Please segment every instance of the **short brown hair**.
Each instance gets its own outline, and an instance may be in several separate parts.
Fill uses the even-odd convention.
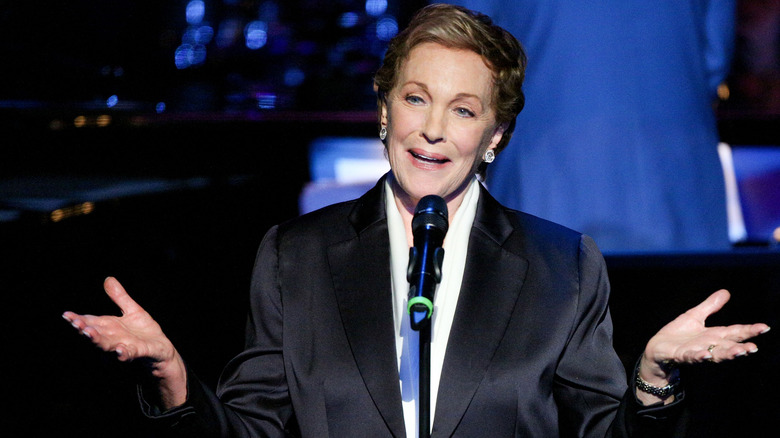
[[[523,108],[525,100],[522,90],[526,64],[526,55],[521,45],[509,32],[494,24],[488,16],[462,7],[446,4],[432,4],[419,10],[412,19],[408,27],[390,41],[383,63],[374,78],[380,112],[386,97],[396,84],[398,73],[414,47],[420,44],[432,42],[451,48],[469,50],[479,54],[493,73],[493,97],[491,102],[499,124],[507,123],[507,128],[496,149],[496,153],[500,152],[507,144],[514,130],[516,117]]]

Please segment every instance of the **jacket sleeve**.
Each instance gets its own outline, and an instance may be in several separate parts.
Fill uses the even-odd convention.
[[[635,369],[630,377],[631,384],[626,392],[615,419],[612,436],[619,437],[644,438],[662,437],[669,438],[683,438],[687,435],[689,420],[689,412],[686,407],[684,390],[679,391],[675,396],[675,400],[666,406],[661,403],[648,406],[642,405],[636,398],[636,387],[634,383],[636,370]]]
[[[284,370],[282,351],[282,304],[277,278],[277,228],[273,227],[266,235],[257,254],[251,285],[250,310],[246,331],[245,349],[225,367],[215,394],[188,369],[188,399],[185,405],[162,414],[141,397],[141,405],[146,415],[159,425],[155,428],[171,436],[228,437],[282,437],[295,435],[295,423]]]
[[[643,407],[636,399],[634,385],[626,385],[625,370],[612,345],[613,328],[608,306],[610,290],[605,262],[594,242],[587,236],[582,237],[579,248],[579,289],[578,308],[566,348],[559,361],[554,382],[554,394],[560,410],[559,417],[561,435],[576,437],[615,437],[676,436],[674,431],[682,426],[680,419],[684,395],[671,405]]]
[[[702,15],[704,40],[703,54],[706,68],[708,91],[714,95],[718,87],[726,78],[730,70],[734,53],[737,13],[735,0],[719,0],[703,2],[705,10]]]

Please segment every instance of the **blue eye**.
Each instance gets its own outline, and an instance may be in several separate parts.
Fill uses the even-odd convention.
[[[459,116],[466,117],[474,117],[475,115],[473,112],[465,108],[456,108],[455,111]]]
[[[412,104],[420,104],[424,103],[423,99],[421,97],[412,95],[413,96],[408,96],[406,97],[406,101]]]

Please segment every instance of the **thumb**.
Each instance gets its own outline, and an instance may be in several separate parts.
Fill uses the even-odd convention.
[[[702,302],[693,308],[690,309],[685,313],[704,324],[705,320],[711,315],[722,309],[725,304],[730,300],[730,294],[726,289],[722,289],[715,292]]]
[[[129,295],[121,284],[113,277],[107,277],[104,282],[104,290],[110,298],[120,309],[123,315],[125,314],[137,312],[143,310]]]

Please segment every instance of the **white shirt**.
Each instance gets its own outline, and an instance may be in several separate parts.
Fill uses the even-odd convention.
[[[397,208],[390,182],[385,182],[386,203],[391,259],[391,281],[393,298],[396,344],[404,415],[407,437],[418,437],[418,409],[419,360],[418,343],[419,333],[411,329],[406,305],[408,297],[409,285],[406,278],[409,253],[406,232],[401,215]],[[457,304],[464,272],[470,232],[473,224],[480,192],[479,183],[475,178],[469,186],[462,202],[450,224],[443,246],[445,253],[442,268],[442,279],[436,290],[432,317],[430,387],[431,402],[430,419],[434,419],[438,389],[447,343]]]

